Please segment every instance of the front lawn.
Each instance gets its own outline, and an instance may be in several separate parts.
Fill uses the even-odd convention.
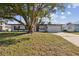
[[[52,55],[52,56],[56,55],[54,56],[59,55],[57,56],[62,55],[79,55],[79,47],[77,47],[71,43],[67,41],[59,36],[54,35],[51,33],[39,33],[37,32],[32,34],[18,33],[17,35],[17,33],[13,35],[13,33],[7,33],[7,35],[4,33],[0,33],[0,55],[7,55],[5,56],[10,55],[14,56],[13,55],[17,56],[24,55],[22,56],[27,55],[25,56],[33,55],[37,56],[37,55],[39,56],[44,55],[42,56]]]
[[[79,35],[79,32],[73,32],[71,33]]]

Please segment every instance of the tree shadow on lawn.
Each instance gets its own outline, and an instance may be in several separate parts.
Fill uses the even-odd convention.
[[[6,46],[19,43],[26,40],[30,40],[30,38],[23,38],[21,39],[15,40],[15,39],[3,40],[0,41],[0,46]]]

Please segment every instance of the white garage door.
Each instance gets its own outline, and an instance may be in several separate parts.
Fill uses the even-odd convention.
[[[48,26],[48,27],[47,31],[50,32],[61,32],[61,26]]]

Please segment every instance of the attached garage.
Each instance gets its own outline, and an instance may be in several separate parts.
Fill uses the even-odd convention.
[[[61,32],[62,30],[62,25],[60,24],[54,24],[50,25],[47,25],[47,31],[50,32]]]

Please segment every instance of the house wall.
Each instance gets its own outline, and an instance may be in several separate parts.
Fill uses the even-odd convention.
[[[66,26],[66,30],[69,32],[74,32],[75,30],[75,25],[73,24],[69,24]]]
[[[45,32],[46,30],[46,25],[40,25],[39,28],[40,33],[41,32]]]
[[[67,29],[66,24],[63,24],[62,27],[62,31],[65,31]]]
[[[2,30],[5,31],[29,31],[24,29],[26,28],[22,25],[18,24],[10,24],[12,25],[8,24],[9,25],[4,24],[2,25],[0,26],[2,26]],[[62,31],[62,29],[60,25],[40,25],[39,27],[39,31],[42,32],[48,31],[49,32],[58,32]],[[16,27],[20,26],[19,30],[18,30],[13,27],[17,26]]]
[[[79,25],[77,24],[78,25],[74,24],[65,25],[59,24],[53,24],[49,25],[40,25],[39,27],[39,31],[42,32],[46,32],[44,31],[51,32],[60,32],[64,31],[65,28],[66,30],[71,32],[75,31],[79,31]],[[29,31],[24,29],[26,28],[22,25],[15,24],[11,25],[13,24],[9,25],[5,25],[4,23],[4,25],[0,25],[1,26],[2,26],[2,30],[7,31],[5,30],[12,31],[17,31],[19,30],[15,30],[14,27],[15,26],[20,26],[19,32],[20,31]]]
[[[2,25],[2,30],[5,31],[7,30],[7,25],[5,24]]]
[[[0,31],[6,31],[8,29],[6,24],[5,23],[1,23],[3,24],[0,24],[0,28],[1,26],[2,28]]]
[[[6,19],[0,18],[1,24],[0,22],[0,27],[1,27],[0,31],[7,31],[8,29],[8,25],[7,24],[8,20]]]
[[[12,25],[7,25],[7,31],[12,31],[11,26]]]
[[[0,32],[2,30],[2,26],[0,26]]]
[[[50,32],[61,32],[62,30],[62,25],[47,25],[47,31]]]
[[[14,25],[11,25],[10,29],[11,27],[11,31],[25,31],[25,27],[22,25],[16,24],[12,24]],[[19,25],[19,29],[15,29],[14,27],[18,27]]]

